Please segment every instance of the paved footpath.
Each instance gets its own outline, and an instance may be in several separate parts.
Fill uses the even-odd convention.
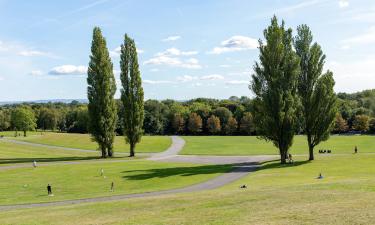
[[[168,162],[183,162],[205,164],[234,164],[233,169],[230,171],[214,178],[201,183],[182,188],[151,192],[132,194],[117,195],[100,197],[60,201],[54,202],[21,204],[0,206],[0,211],[27,208],[55,206],[70,205],[84,203],[103,202],[114,201],[132,198],[136,198],[157,196],[169,194],[183,193],[214,189],[225,185],[241,178],[247,175],[258,167],[259,167],[258,163],[264,161],[275,159],[275,156],[182,156],[177,154],[184,148],[185,141],[181,138],[177,136],[172,136],[172,144],[166,151],[152,155],[148,160]],[[67,163],[76,164],[83,162],[60,162],[67,164]],[[130,161],[128,160],[117,160],[119,161]],[[111,160],[110,162],[115,162],[116,160]],[[59,163],[50,163],[55,165]],[[27,142],[21,143],[26,145]],[[29,143],[31,144],[35,146],[35,144]]]

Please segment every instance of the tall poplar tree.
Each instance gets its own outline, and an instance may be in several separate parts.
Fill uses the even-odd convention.
[[[113,156],[113,145],[117,120],[116,104],[114,99],[114,95],[116,91],[116,84],[113,72],[113,67],[106,44],[106,40],[102,35],[100,28],[95,27],[93,31],[93,36],[87,81],[88,85],[87,93],[89,102],[88,106],[89,118],[89,131],[92,136],[93,140],[97,142],[103,158]]]
[[[275,16],[271,19],[271,24],[264,32],[265,44],[259,39],[259,51],[260,49],[259,62],[255,62],[253,78],[250,88],[255,95],[254,104],[254,119],[257,131],[261,138],[272,142],[279,150],[282,165],[286,162],[288,151],[292,144],[295,132],[296,120],[296,114],[298,102],[297,89],[297,79],[299,72],[299,58],[293,50],[292,34],[292,30],[284,28],[284,21],[280,26]]]
[[[336,96],[333,89],[335,83],[334,81],[332,72],[328,71],[326,73],[322,74],[326,56],[323,53],[320,46],[316,43],[312,44],[313,36],[308,26],[306,25],[300,25],[297,29],[297,34],[294,45],[298,56],[300,57],[300,64],[301,70],[298,81],[298,91],[301,101],[301,106],[303,118],[303,127],[307,137],[309,152],[309,160],[314,160],[314,147],[323,141],[326,141],[329,137],[330,131],[332,130],[337,111],[336,102]]]
[[[125,35],[124,42],[121,47],[121,57],[120,63],[121,71],[121,81],[123,87],[121,91],[121,99],[123,103],[124,109],[124,133],[126,137],[126,142],[130,144],[130,157],[133,157],[135,154],[135,148],[136,144],[140,141],[143,133],[144,109],[144,95],[140,73],[135,43],[126,33]]]

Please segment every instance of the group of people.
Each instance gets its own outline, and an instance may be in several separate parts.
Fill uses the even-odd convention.
[[[331,150],[319,150],[319,152],[320,154],[325,153],[331,153]]]
[[[47,186],[47,190],[48,196],[53,196],[52,189],[52,187],[49,183]],[[113,180],[110,187],[110,191],[113,192],[114,190],[114,184]],[[105,178],[104,174],[104,170],[103,167],[100,171],[100,175]],[[33,167],[35,168],[37,167],[37,163],[34,159],[33,163]]]

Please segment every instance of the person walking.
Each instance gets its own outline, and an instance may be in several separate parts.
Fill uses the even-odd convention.
[[[355,146],[354,151],[354,152],[356,155],[358,151],[357,146]]]
[[[48,196],[52,196],[53,194],[52,193],[52,189],[50,184],[47,185]]]
[[[111,187],[110,191],[113,192],[114,190],[114,182],[112,180]]]
[[[36,168],[37,166],[37,164],[35,160],[33,162],[33,167]]]

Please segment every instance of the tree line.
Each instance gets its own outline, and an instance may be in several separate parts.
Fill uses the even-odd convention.
[[[225,100],[203,98],[193,99],[186,101],[164,100],[160,101],[156,100],[148,100],[144,102],[144,112],[145,116],[143,124],[144,133],[148,135],[172,135],[176,134],[183,135],[257,135],[253,119],[253,99],[245,96],[239,97],[233,96]],[[14,130],[23,131],[20,121],[24,121],[23,117],[13,117],[13,122],[11,116],[13,111],[18,111],[18,108],[24,108],[32,113],[25,117],[31,118],[30,128],[25,130],[49,130],[61,132],[76,133],[88,133],[88,117],[87,104],[76,101],[69,103],[29,103],[4,105],[0,107],[0,131]],[[349,132],[354,132],[375,134],[375,111],[367,105],[362,103],[364,98],[368,101],[375,101],[375,89],[365,91],[352,94],[342,93],[337,93],[338,101],[338,112],[336,116],[334,126],[330,132],[334,134],[345,134]],[[203,122],[199,133],[196,129],[190,130],[187,123],[192,112],[197,114]],[[224,130],[222,122],[226,117],[231,118],[232,122],[237,121],[236,129]],[[115,100],[118,121],[122,121],[122,116],[123,107],[120,99]],[[122,123],[117,122],[115,131],[117,135],[123,135]],[[304,134],[302,127],[298,127],[298,134]],[[365,97],[355,97],[364,95],[361,93],[374,93]]]

